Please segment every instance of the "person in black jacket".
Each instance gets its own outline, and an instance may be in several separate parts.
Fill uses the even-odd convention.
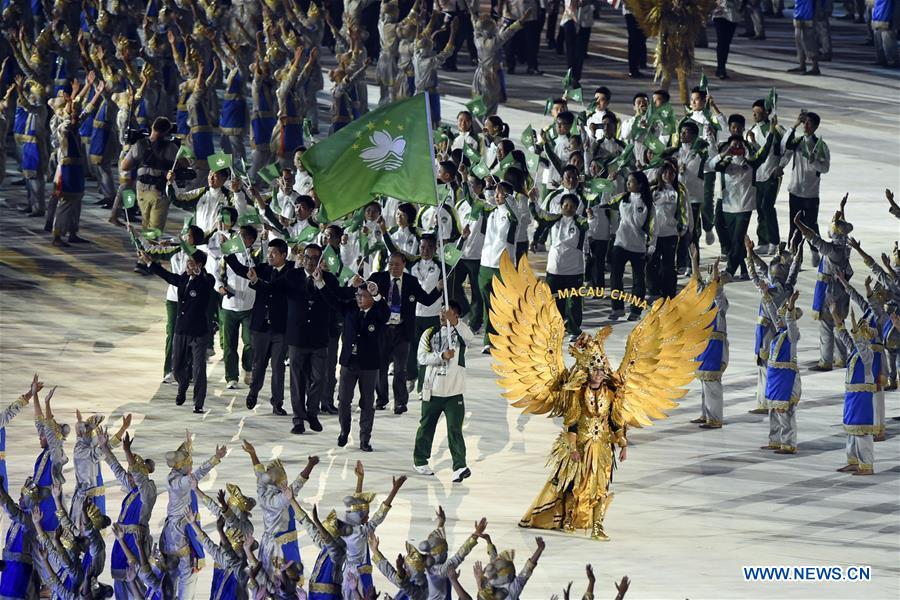
[[[360,449],[366,452],[373,451],[370,442],[374,417],[374,404],[375,386],[380,364],[381,339],[390,311],[375,282],[369,282],[366,286],[358,286],[354,300],[343,300],[338,305],[343,315],[342,347],[339,362],[341,366],[338,392],[340,432],[338,446],[343,447],[347,444],[351,422],[351,405],[357,383],[360,391]]]
[[[290,361],[291,381],[290,385],[293,422],[291,433],[300,434],[305,432],[304,421],[308,422],[311,430],[317,432],[323,429],[318,419],[319,408],[323,399],[326,378],[329,335],[331,322],[336,316],[336,296],[339,285],[336,277],[331,273],[318,271],[323,249],[316,244],[309,244],[303,249],[303,268],[296,268],[287,276],[272,283],[271,288],[286,295],[288,300],[286,337]],[[257,282],[254,287],[267,286]]]
[[[213,277],[204,270],[207,257],[206,253],[197,249],[187,261],[185,273],[180,275],[169,272],[158,263],[154,262],[146,252],[140,251],[138,255],[140,261],[148,267],[150,272],[160,277],[178,289],[178,302],[173,341],[173,370],[178,386],[176,405],[181,405],[185,402],[187,389],[190,382],[189,363],[192,356],[194,385],[193,392],[194,413],[202,413],[207,388],[206,357],[207,338],[209,334],[207,307],[214,285]]]
[[[442,291],[441,287],[436,287],[430,292],[425,292],[417,278],[405,271],[407,263],[406,256],[400,251],[392,253],[389,259],[387,271],[373,273],[368,280],[377,284],[380,295],[386,299],[389,310],[389,318],[384,333],[381,337],[382,344],[380,354],[381,362],[378,375],[376,409],[384,409],[389,402],[388,391],[388,367],[393,362],[394,367],[392,384],[395,414],[401,414],[407,411],[409,392],[407,386],[407,366],[409,352],[416,353],[411,344],[417,343],[415,332],[417,302],[429,306],[441,296]]]
[[[271,391],[271,404],[275,415],[287,415],[283,408],[284,396],[285,357],[287,352],[287,346],[285,336],[288,310],[286,296],[267,285],[286,277],[294,270],[293,263],[287,262],[288,247],[285,241],[280,239],[273,239],[268,243],[267,263],[259,265],[252,269],[254,277],[251,277],[250,268],[241,264],[235,255],[226,256],[226,263],[237,275],[251,280],[251,286],[257,291],[251,315],[251,346],[253,350],[252,382],[246,400],[247,409],[252,409],[257,405],[258,395],[264,384],[266,370],[270,360],[272,368]],[[255,276],[257,283],[252,283]]]

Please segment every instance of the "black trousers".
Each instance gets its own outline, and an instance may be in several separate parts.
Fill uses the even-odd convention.
[[[717,58],[717,74],[721,75],[726,72],[726,66],[731,44],[737,25],[737,24],[726,19],[722,18],[714,18],[714,24],[717,36],[716,54]]]
[[[351,423],[351,407],[356,387],[359,387],[360,395],[359,406],[361,411],[359,424],[360,430],[360,443],[368,443],[371,438],[375,412],[374,405],[376,380],[378,376],[378,369],[364,370],[356,367],[341,365],[338,396],[339,421],[341,428],[341,433],[346,435],[350,433]]]
[[[190,336],[176,333],[173,337],[173,372],[178,385],[178,398],[185,397],[191,378],[191,371],[193,371],[193,403],[196,408],[203,408],[207,389],[206,357],[207,343],[207,336]]]
[[[819,230],[818,224],[819,198],[806,198],[797,196],[793,194],[789,194],[789,222],[790,224],[788,240],[793,240],[797,229],[794,221],[795,217],[799,214],[802,222],[818,234]]]
[[[538,20],[524,22],[522,29],[515,33],[513,38],[506,44],[505,49],[506,61],[507,67],[510,72],[514,72],[517,62],[525,63],[528,69],[536,70],[538,67],[537,56],[540,29]]]
[[[553,49],[558,47],[559,41],[557,38],[557,24],[559,13],[560,0],[554,0],[549,4],[546,17],[546,29],[545,36],[548,46]]]
[[[291,402],[293,415],[292,420],[294,425],[301,425],[303,421],[317,417],[323,396],[327,370],[327,347],[317,348],[305,348],[291,345],[289,349],[291,380],[290,384]]]
[[[588,44],[591,33],[591,28],[585,28],[577,29],[575,21],[569,21],[563,25],[563,29],[565,38],[565,49],[568,69],[569,68],[576,83],[581,81],[584,62],[587,55]]]
[[[655,252],[650,258],[647,268],[647,274],[648,286],[651,293],[667,299],[675,296],[677,285],[676,258],[678,235],[661,237],[657,239]]]
[[[327,350],[326,367],[326,377],[323,394],[321,408],[330,408],[334,407],[335,399],[335,394],[337,387],[337,368],[339,353],[339,345],[341,334],[340,328],[337,333],[329,336],[329,342]]]
[[[745,260],[747,255],[744,240],[747,233],[752,212],[740,212],[736,213],[723,213],[723,216],[726,228],[726,234],[729,239],[729,246],[727,254],[727,264],[726,269],[731,275],[735,275],[738,269],[740,269],[741,274],[747,274],[747,268]]]
[[[284,395],[285,359],[287,348],[284,334],[278,333],[251,331],[251,345],[253,352],[252,381],[247,398],[256,401],[265,381],[267,367],[271,361],[271,405],[275,408],[283,407]]]
[[[634,74],[647,65],[647,60],[646,37],[644,33],[640,28],[636,19],[632,14],[625,14],[628,38],[628,56],[629,72]]]
[[[588,263],[587,271],[588,281],[595,286],[605,287],[606,283],[605,272],[607,253],[610,244],[609,240],[590,240],[590,257]]]
[[[387,406],[389,402],[388,379],[388,372],[390,364],[394,364],[391,386],[393,393],[395,409],[407,407],[408,401],[407,380],[407,365],[411,348],[410,341],[401,339],[402,335],[400,326],[390,325],[384,329],[380,340],[381,346],[381,361],[376,388],[376,402],[379,407]]]
[[[632,271],[633,280],[631,294],[637,298],[643,299],[645,294],[645,274],[646,254],[642,252],[632,252],[618,246],[613,246],[611,253],[612,259],[611,282],[612,290],[623,291],[624,270],[626,263],[630,263]],[[620,310],[624,308],[624,302],[619,298],[612,298],[611,303],[614,310]],[[641,308],[632,304],[631,313],[640,314]]]

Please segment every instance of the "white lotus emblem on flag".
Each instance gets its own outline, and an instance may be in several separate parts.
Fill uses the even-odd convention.
[[[392,171],[400,168],[403,163],[403,157],[406,146],[406,141],[402,136],[394,138],[386,131],[380,130],[373,133],[369,139],[372,145],[361,152],[360,157],[370,169],[377,170]]]

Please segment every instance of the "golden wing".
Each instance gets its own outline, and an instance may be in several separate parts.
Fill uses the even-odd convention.
[[[505,250],[500,260],[500,273],[493,281],[489,321],[497,333],[490,334],[494,370],[500,377],[498,383],[506,390],[502,395],[526,413],[560,415],[567,410],[562,404],[570,394],[564,393],[563,386],[567,377],[563,354],[563,341],[565,326],[557,308],[554,296],[545,282],[536,278],[525,255],[520,259],[518,270]]]
[[[682,397],[687,391],[686,387],[694,377],[697,366],[696,358],[705,348],[711,331],[709,327],[716,315],[717,309],[712,307],[718,284],[711,284],[699,292],[696,279],[692,280],[678,295],[668,300],[657,300],[648,313],[628,336],[624,358],[618,369],[616,377],[620,383],[613,406],[613,419],[618,423],[636,427],[652,425],[651,419],[661,419],[669,416],[664,412],[677,406],[676,400]]]

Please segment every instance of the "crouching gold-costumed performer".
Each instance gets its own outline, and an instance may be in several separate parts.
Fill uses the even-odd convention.
[[[657,300],[628,337],[624,358],[617,371],[612,370],[602,344],[612,331],[608,325],[592,337],[584,333],[568,348],[576,363],[567,369],[563,357],[564,323],[556,306],[556,300],[546,283],[535,276],[524,256],[517,269],[505,251],[493,284],[490,320],[497,333],[491,333],[493,368],[500,377],[498,383],[507,391],[502,395],[525,413],[562,417],[563,429],[552,448],[547,464],[552,466],[551,476],[519,524],[523,527],[564,530],[590,529],[593,539],[608,540],[602,524],[613,495],[608,489],[614,465],[614,446],[620,449],[620,461],[625,459],[628,428],[651,425],[651,419],[662,419],[677,403],[694,377],[697,356],[705,349],[713,319],[716,284],[699,289],[695,278],[672,300]]]

